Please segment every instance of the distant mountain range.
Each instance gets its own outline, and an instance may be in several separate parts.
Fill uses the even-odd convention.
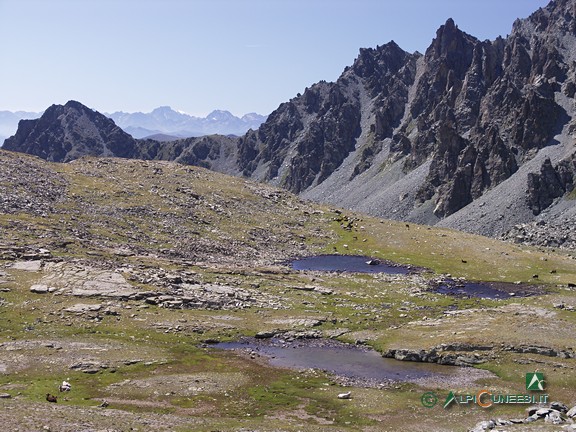
[[[14,112],[8,111],[0,111],[0,147],[5,139],[14,134],[18,127],[18,122],[23,119],[35,119],[40,117],[42,113],[19,111]]]
[[[133,113],[116,112],[106,115],[114,120],[116,124],[135,138],[145,138],[155,135],[172,136],[180,138],[193,137],[216,134],[229,135],[242,135],[250,129],[257,129],[268,117],[254,113],[250,113],[239,118],[227,111],[221,110],[213,111],[205,117],[197,117],[173,110],[168,105],[154,109],[151,113],[143,113],[139,112]]]
[[[115,112],[111,114],[105,113],[106,116],[114,120],[117,125],[135,138],[146,138],[150,137],[162,141],[166,141],[179,138],[195,137],[214,134],[231,135],[242,135],[251,129],[257,129],[268,117],[255,113],[249,113],[241,117],[237,117],[225,110],[217,110],[213,111],[205,117],[197,117],[176,111],[166,105],[155,109],[149,113],[135,112],[137,113]],[[18,127],[18,122],[23,119],[38,119],[44,112],[6,111],[0,111],[0,147],[4,140],[15,133]]]

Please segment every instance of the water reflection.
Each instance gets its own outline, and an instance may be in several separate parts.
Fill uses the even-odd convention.
[[[370,257],[363,256],[341,255],[319,255],[298,259],[291,262],[291,267],[295,270],[335,271],[347,272],[368,273],[408,274],[412,269],[406,266],[402,266],[384,262]]]
[[[320,369],[344,377],[365,381],[374,381],[381,382],[392,381],[413,382],[432,377],[445,379],[458,374],[465,368],[427,363],[405,362],[383,357],[376,351],[331,340],[310,340],[291,342],[287,342],[280,339],[259,340],[249,338],[236,342],[225,342],[212,345],[216,348],[230,350],[245,350],[256,353],[269,359],[269,363],[274,366],[298,369]]]

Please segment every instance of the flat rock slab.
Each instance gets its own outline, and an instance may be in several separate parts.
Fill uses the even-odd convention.
[[[76,313],[97,312],[101,310],[103,305],[99,304],[83,304],[79,303],[72,306],[64,310],[67,311],[65,312]]]
[[[127,298],[137,293],[137,290],[129,284],[121,273],[89,267],[83,267],[62,263],[51,264],[45,268],[45,275],[37,282],[36,286],[44,286],[52,287],[65,293],[70,293],[75,296],[88,297],[101,296],[115,298]]]
[[[128,297],[137,292],[125,279],[121,274],[110,272],[101,271],[99,272],[92,272],[89,279],[85,281],[79,286],[73,287],[72,294],[76,296],[94,296],[117,297]]]
[[[307,318],[295,318],[293,319],[277,319],[270,321],[271,324],[284,325],[292,327],[313,327],[321,325],[325,321],[323,320]]]
[[[76,363],[70,366],[70,369],[80,371],[87,374],[95,374],[105,369],[109,366],[98,363],[92,362],[79,362],[81,363]]]
[[[12,269],[37,272],[41,270],[42,268],[42,261],[40,260],[34,260],[30,261],[18,261],[14,263],[11,267]]]

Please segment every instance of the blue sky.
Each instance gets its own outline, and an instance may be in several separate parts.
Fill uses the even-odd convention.
[[[0,110],[42,111],[52,104],[74,99],[102,112],[123,111],[149,111],[163,104],[194,115],[205,115],[214,109],[226,109],[237,115],[253,112],[267,114],[315,82],[336,80],[345,67],[352,64],[360,48],[374,47],[395,40],[404,50],[424,52],[435,35],[435,30],[451,16],[461,29],[481,39],[493,39],[499,35],[507,36],[516,17],[525,18],[549,0],[221,0],[0,0]]]

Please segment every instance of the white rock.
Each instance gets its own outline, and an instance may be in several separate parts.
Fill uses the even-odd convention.
[[[54,292],[57,288],[49,287],[48,285],[40,284],[35,284],[30,287],[30,291],[34,293],[42,294]]]
[[[40,260],[34,260],[32,261],[19,261],[15,262],[12,266],[12,268],[17,270],[32,271],[40,271],[42,266],[42,261]]]
[[[338,398],[341,399],[350,399],[351,397],[351,392],[349,391],[350,392],[342,393],[338,394]]]

